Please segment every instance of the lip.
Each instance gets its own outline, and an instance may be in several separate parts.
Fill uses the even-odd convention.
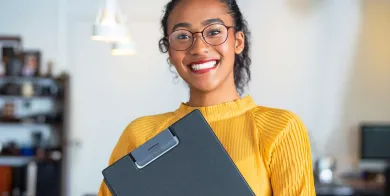
[[[210,71],[215,69],[217,67],[213,67],[213,68],[204,69],[200,70],[191,70],[192,73],[197,74],[204,74],[210,72]]]
[[[187,65],[187,66],[191,71],[193,73],[198,74],[202,74],[207,73],[212,70],[219,66],[220,60],[220,59],[215,58],[209,59],[203,59],[195,61],[192,62]],[[216,66],[211,68],[199,70],[193,70],[191,67],[191,65],[196,64],[201,64],[209,62],[213,62],[211,61],[216,61]]]
[[[218,61],[220,60],[216,58],[214,59],[204,59],[196,61],[191,62],[187,65],[189,66],[193,64],[201,64],[213,61]]]

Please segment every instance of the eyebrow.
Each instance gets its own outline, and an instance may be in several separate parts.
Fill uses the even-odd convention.
[[[203,27],[204,26],[214,23],[219,23],[224,24],[224,23],[221,19],[217,18],[211,18],[213,19],[208,19],[202,22]],[[181,27],[187,28],[191,27],[191,24],[186,22],[182,22],[177,24],[172,28],[172,32],[173,31],[178,28]]]
[[[175,27],[172,28],[172,32],[173,31],[178,28],[181,27],[189,28],[191,25],[190,23],[182,22],[183,23],[179,23],[173,26]]]
[[[221,19],[217,18],[211,18],[213,19],[209,19],[202,22],[202,25],[206,26],[207,25],[214,23],[219,23],[224,24],[224,23]]]

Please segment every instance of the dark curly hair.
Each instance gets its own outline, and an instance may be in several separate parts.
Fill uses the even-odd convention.
[[[247,21],[244,18],[235,0],[219,0],[226,5],[229,11],[228,12],[234,20],[235,31],[242,31],[245,37],[245,42],[244,40],[245,45],[244,50],[239,54],[235,54],[234,71],[234,79],[237,90],[240,94],[242,94],[246,85],[248,84],[251,79],[250,67],[251,63],[251,59],[249,54],[250,52],[250,32],[247,25]],[[169,45],[168,41],[166,37],[168,36],[167,31],[168,19],[169,15],[174,8],[180,0],[172,0],[166,4],[164,14],[161,20],[161,25],[163,32],[163,38],[160,39],[159,44],[159,48],[162,53],[167,53]]]

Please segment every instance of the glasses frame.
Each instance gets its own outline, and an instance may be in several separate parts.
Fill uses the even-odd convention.
[[[177,51],[185,51],[191,48],[193,45],[196,39],[194,38],[195,36],[193,35],[200,33],[202,36],[203,41],[207,44],[213,46],[218,46],[223,44],[224,43],[225,43],[229,36],[228,32],[230,28],[232,28],[236,30],[236,26],[229,26],[219,23],[208,24],[202,31],[194,32],[192,32],[188,30],[184,29],[178,29],[172,32],[165,38],[167,41],[170,47]],[[224,26],[227,30],[227,34],[225,40],[221,43],[216,45],[210,44],[210,43],[206,41],[206,39],[204,35],[204,31],[209,27],[213,25],[220,25]],[[171,45],[170,40],[170,36],[177,31],[186,31],[192,34],[192,42],[189,46],[188,48],[181,50],[176,49]]]

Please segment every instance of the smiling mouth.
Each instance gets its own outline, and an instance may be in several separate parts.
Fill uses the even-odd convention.
[[[218,63],[219,65],[219,60],[211,60],[209,61],[203,62],[199,62],[188,65],[188,66],[191,71],[192,72],[198,74],[206,73],[217,67]]]

